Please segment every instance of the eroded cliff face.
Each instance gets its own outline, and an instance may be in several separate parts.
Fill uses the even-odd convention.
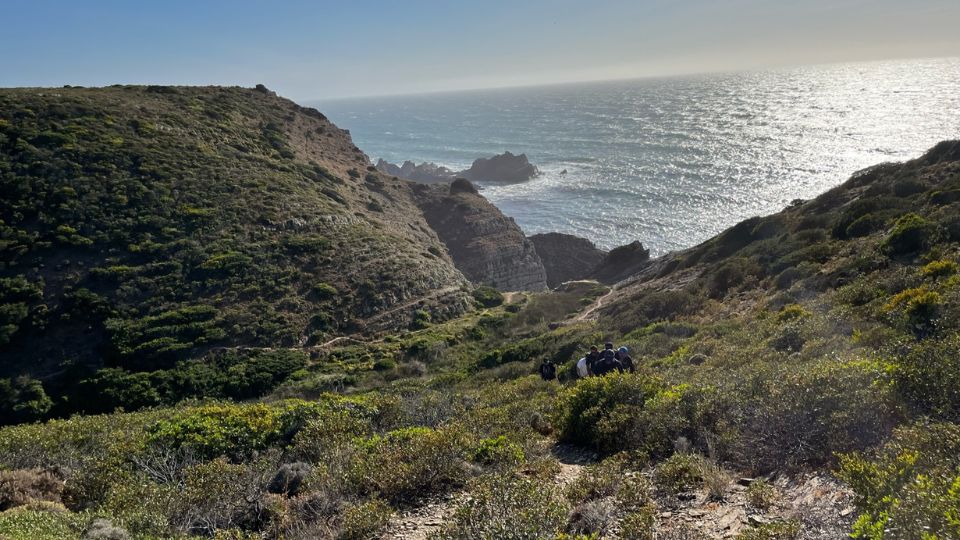
[[[532,241],[526,238],[521,230],[512,219],[505,216],[492,204],[479,194],[469,181],[459,179],[448,185],[417,185],[415,191],[418,203],[428,223],[445,245],[457,268],[473,283],[492,286],[503,291],[541,291],[547,289],[546,271]]]
[[[592,273],[604,259],[606,252],[598,248],[589,240],[568,234],[560,233],[546,233],[531,236],[530,240],[534,243],[535,248],[543,263],[546,273],[548,287],[554,288],[567,281],[583,279]]]

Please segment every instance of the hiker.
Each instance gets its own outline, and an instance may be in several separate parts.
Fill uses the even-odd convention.
[[[587,356],[584,356],[577,362],[576,367],[577,373],[579,378],[586,378],[590,376],[590,373],[587,364]]]
[[[600,359],[600,353],[597,346],[591,346],[590,352],[586,357],[586,364],[588,375],[595,375],[595,365]]]
[[[553,362],[548,359],[544,359],[541,364],[539,368],[539,372],[541,377],[544,381],[548,381],[556,379],[556,367]]]
[[[629,354],[628,347],[623,346],[618,349],[616,354],[616,358],[620,361],[624,369],[633,374],[636,370],[632,357]]]
[[[599,354],[600,358],[593,366],[593,371],[594,375],[601,376],[614,370],[623,373],[624,369],[622,364],[616,357],[616,351],[614,351],[612,343],[609,342],[605,344],[605,350]]]

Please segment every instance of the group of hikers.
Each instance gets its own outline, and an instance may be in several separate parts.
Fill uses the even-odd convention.
[[[576,365],[576,371],[579,378],[584,378],[592,376],[602,376],[613,371],[621,373],[625,371],[633,373],[636,369],[632,358],[627,347],[621,347],[615,350],[613,343],[607,342],[601,352],[597,346],[591,346],[590,351],[587,355],[579,359]],[[553,362],[548,359],[544,359],[539,368],[539,373],[544,380],[552,380],[556,378],[556,367]]]

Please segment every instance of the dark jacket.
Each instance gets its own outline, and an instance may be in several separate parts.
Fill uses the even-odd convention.
[[[598,376],[604,375],[615,370],[621,373],[624,371],[623,366],[620,361],[611,356],[601,358],[595,365],[594,370],[594,374]]]
[[[620,353],[618,352],[616,357],[618,361],[619,360],[623,367],[625,369],[631,373],[635,373],[636,369],[634,362],[631,356],[627,353]]]
[[[586,363],[589,370],[591,374],[595,374],[595,365],[600,359],[600,355],[599,351],[595,352],[591,351],[586,357]]]
[[[556,378],[556,368],[553,363],[548,361],[541,364],[539,370],[541,376],[543,380],[552,380]]]

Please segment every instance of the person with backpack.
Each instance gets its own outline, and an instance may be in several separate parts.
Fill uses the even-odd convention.
[[[599,354],[599,359],[594,365],[593,371],[595,375],[600,376],[604,375],[612,371],[616,370],[621,373],[624,371],[622,363],[616,358],[616,351],[614,351],[612,343],[609,342],[605,344],[605,350]]]
[[[624,369],[633,374],[636,370],[633,359],[629,354],[628,347],[623,346],[618,349],[616,354],[616,358],[620,361]]]
[[[544,381],[548,381],[556,379],[556,367],[553,362],[548,359],[544,359],[541,364],[539,368],[539,372],[541,377]]]
[[[595,375],[595,366],[600,360],[600,353],[598,350],[597,346],[591,346],[590,352],[586,357],[586,364],[588,375]]]
[[[587,356],[584,356],[577,362],[576,367],[577,373],[579,378],[586,378],[590,376],[590,373],[587,364]]]

